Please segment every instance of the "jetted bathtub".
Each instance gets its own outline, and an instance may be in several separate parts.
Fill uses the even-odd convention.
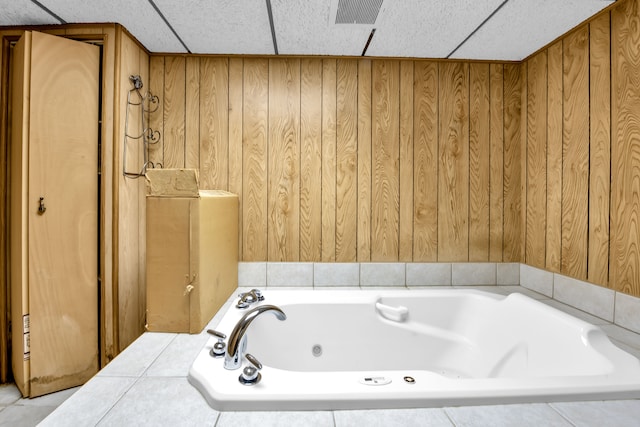
[[[247,331],[247,351],[262,363],[261,382],[250,386],[241,384],[238,378],[243,368],[229,371],[223,367],[224,359],[211,357],[209,352],[218,339],[212,337],[195,360],[188,375],[189,380],[203,395],[211,406],[219,410],[289,410],[397,408],[570,400],[640,398],[640,362],[636,358],[614,346],[601,329],[521,294],[502,296],[475,290],[453,289],[427,290],[264,290],[265,300],[247,309],[237,309],[233,303],[215,329],[229,336],[239,319],[253,307],[266,304],[275,305],[283,310],[288,319],[280,321],[270,312],[264,312],[251,323]]]

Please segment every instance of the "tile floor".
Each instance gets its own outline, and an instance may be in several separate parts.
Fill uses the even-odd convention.
[[[0,386],[0,426],[69,426],[214,426],[219,427],[242,426],[324,426],[341,427],[365,425],[369,427],[380,426],[548,426],[623,427],[640,425],[640,400],[621,400],[590,402],[569,402],[383,410],[280,412],[219,412],[209,407],[200,394],[187,381],[186,376],[190,365],[209,338],[206,333],[196,335],[163,333],[145,333],[110,364],[81,388],[61,392],[35,399],[22,399],[14,385]],[[519,286],[480,286],[475,288],[505,294],[520,292],[602,327],[616,344],[640,358],[640,335]],[[212,327],[220,321],[217,315],[208,325]]]

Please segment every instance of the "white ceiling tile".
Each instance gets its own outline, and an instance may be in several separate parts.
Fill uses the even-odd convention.
[[[503,0],[405,0],[401,1],[385,0],[376,23],[376,33],[367,52],[367,56],[390,56],[444,58],[452,51],[492,13],[499,7]]]
[[[543,47],[612,3],[612,1],[600,0],[510,0],[481,28],[462,46],[450,58],[463,59],[521,60]]]
[[[0,0],[0,25],[39,25],[60,24],[60,21],[55,18],[38,6],[29,0]]]
[[[361,54],[369,36],[372,27],[365,25],[336,25],[330,22],[329,17],[331,5],[331,1],[309,1],[271,0],[274,24],[279,54],[324,55],[359,56]]]
[[[273,54],[274,52],[267,9],[265,0],[248,0],[240,1],[218,0],[196,0],[178,2],[174,0],[153,0],[192,53],[239,54]]]
[[[130,32],[151,52],[186,52],[186,50],[159,15],[148,0],[38,0],[46,7],[69,23],[113,22],[121,24]]]

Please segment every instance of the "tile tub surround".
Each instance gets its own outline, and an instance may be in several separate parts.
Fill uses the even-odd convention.
[[[301,286],[323,288],[338,287],[368,287],[389,288],[443,286],[457,286],[461,287],[476,286],[520,286],[548,298],[559,301],[584,312],[633,331],[640,334],[640,298],[617,292],[610,289],[523,264],[516,263],[354,263],[240,262],[239,267],[239,287],[284,287]]]
[[[64,426],[169,425],[198,425],[223,427],[236,426],[329,426],[338,427],[360,425],[411,426],[538,426],[543,425],[572,426],[629,426],[629,420],[637,421],[640,417],[640,400],[627,400],[588,402],[573,402],[404,409],[387,410],[278,412],[220,412],[209,407],[202,396],[186,380],[189,367],[210,336],[204,333],[194,335],[166,333],[145,333],[42,422],[41,426]],[[640,358],[640,335],[600,319],[613,341]],[[569,312],[578,310],[516,285],[503,286],[484,286],[476,288],[502,293],[522,292]],[[233,296],[207,326],[215,329],[225,310],[237,299]],[[238,293],[249,289],[239,288]]]

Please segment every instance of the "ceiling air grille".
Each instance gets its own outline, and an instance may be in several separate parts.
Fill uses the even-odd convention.
[[[338,0],[336,13],[335,24],[363,24],[374,25],[382,4],[383,0]]]

